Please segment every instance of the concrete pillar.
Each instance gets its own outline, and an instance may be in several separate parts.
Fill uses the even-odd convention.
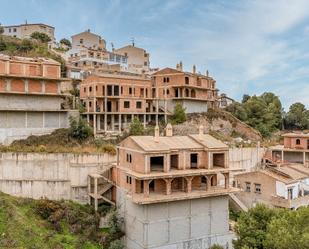
[[[142,181],[144,182],[144,197],[149,197],[149,184],[150,180],[146,180]]]
[[[208,169],[212,169],[213,168],[212,157],[211,153],[209,151],[208,154]]]
[[[94,195],[95,199],[94,197],[95,205],[95,211],[99,210],[98,209],[98,202],[97,193],[98,193],[97,189],[98,185],[97,182],[97,178],[94,178]]]
[[[42,93],[45,93],[46,92],[46,88],[45,85],[46,87],[44,79],[42,82],[41,80],[42,89]]]
[[[29,82],[26,78],[26,80],[23,80],[25,85],[25,92],[28,93],[29,91]]]
[[[192,191],[192,183],[193,177],[191,176],[189,177],[185,177],[185,178],[187,182],[187,187],[186,191],[187,193],[191,193]]]
[[[165,155],[164,156],[164,172],[169,172],[170,170],[170,156],[171,155],[167,154]]]
[[[137,193],[136,192],[136,179],[134,178],[132,178],[131,192],[133,194]]]
[[[144,171],[145,173],[149,173],[150,169],[149,171],[149,157],[146,155],[145,154]]]
[[[88,193],[88,203],[90,206],[91,202],[91,198],[89,194],[91,193],[91,178],[88,174],[87,179]]]
[[[304,167],[306,164],[306,155],[304,151],[303,153],[303,161]]]
[[[145,129],[146,127],[146,114],[144,114],[143,117],[143,123]]]
[[[97,129],[98,131],[101,130],[101,120],[100,119],[101,115],[99,113],[97,116]]]
[[[127,114],[124,114],[124,128],[127,128]]]
[[[284,151],[282,149],[281,154],[281,159],[283,163],[284,160]]]
[[[118,129],[119,127],[119,132],[121,132],[122,124],[122,118],[121,114],[119,114],[118,121],[119,126]]]
[[[167,178],[169,179],[164,179],[166,183],[166,194],[169,195],[172,193],[171,186],[172,180],[174,179],[171,178]]]
[[[206,182],[206,191],[210,190],[211,188],[211,175],[205,175],[207,181]]]
[[[229,187],[229,173],[225,173],[223,174],[225,178],[225,189],[228,189]]]
[[[93,132],[95,136],[97,132],[97,127],[96,114],[93,114]]]
[[[111,117],[111,121],[112,131],[115,131],[115,123],[114,114],[112,114]]]

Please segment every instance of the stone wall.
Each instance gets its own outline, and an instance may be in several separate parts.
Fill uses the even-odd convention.
[[[36,199],[45,197],[51,199],[57,200],[62,199],[68,199],[77,201],[83,203],[87,202],[87,176],[91,173],[98,173],[102,171],[111,163],[116,161],[116,156],[108,154],[84,154],[80,155],[76,154],[46,153],[0,153],[0,191],[17,196],[34,198]]]

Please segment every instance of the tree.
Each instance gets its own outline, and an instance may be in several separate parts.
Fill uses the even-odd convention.
[[[302,103],[297,102],[297,103],[292,104],[289,108],[289,110],[285,117],[285,120],[284,120],[286,128],[293,129],[308,129],[309,127],[309,112]]]
[[[247,102],[250,98],[251,96],[247,94],[244,94],[242,99],[242,103],[243,103]]]
[[[250,209],[247,213],[243,212],[240,216],[235,227],[235,230],[237,234],[237,240],[233,241],[234,247],[236,249],[241,249],[246,246],[250,248],[259,249],[264,249],[263,244],[265,240],[267,232],[267,226],[272,218],[274,217],[276,213],[275,209],[271,209],[262,204],[258,204],[255,208]]]
[[[140,120],[136,117],[135,116],[130,125],[130,129],[129,134],[135,136],[143,135],[144,133],[144,127]]]
[[[35,48],[34,47],[34,46],[32,42],[28,39],[23,39],[21,43],[18,47],[17,50],[23,53],[25,53],[30,51]]]
[[[4,33],[4,29],[0,24],[0,35]]]
[[[70,121],[69,136],[73,138],[77,139],[81,141],[85,140],[94,134],[91,128],[85,120],[81,118],[77,119],[72,117],[71,116]]]
[[[35,39],[43,43],[47,43],[51,41],[51,39],[47,34],[40,32],[35,32],[33,33],[32,33],[30,37],[33,39]]]
[[[185,111],[186,109],[179,103],[177,103],[174,108],[174,110],[173,114],[171,118],[172,123],[175,124],[180,124],[186,121],[186,115]]]
[[[64,38],[60,40],[60,44],[62,44],[70,48],[71,48],[71,43],[68,39]]]

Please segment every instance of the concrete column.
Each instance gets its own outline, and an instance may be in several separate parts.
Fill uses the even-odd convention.
[[[97,132],[97,125],[96,114],[93,114],[93,132],[95,136]]]
[[[41,85],[42,87],[41,88],[43,89],[41,90],[43,94],[44,93],[46,92],[45,84],[45,81],[41,81]]]
[[[170,155],[166,154],[165,156],[164,154],[164,172],[169,172],[170,170]]]
[[[97,189],[98,185],[97,184],[97,178],[94,178],[94,193],[95,199],[94,197],[95,205],[95,211],[99,210],[98,209],[98,205],[97,192],[98,192]]]
[[[23,75],[26,75],[26,64],[24,64],[22,65]]]
[[[135,194],[136,192],[136,179],[134,178],[132,178],[132,183],[131,190],[132,194]]]
[[[281,160],[283,163],[284,159],[284,151],[282,149],[281,154]]]
[[[97,129],[98,131],[101,130],[101,119],[100,121],[101,116],[99,113],[97,116]]]
[[[187,182],[187,187],[186,191],[187,193],[191,193],[192,191],[192,181],[193,177],[191,176],[189,177],[185,177],[185,178]]]
[[[166,194],[169,195],[172,193],[171,186],[172,180],[174,179],[170,178],[168,179],[164,179],[166,183]]]
[[[229,187],[229,173],[224,173],[225,181],[225,189],[228,189]]]
[[[158,125],[158,119],[159,105],[159,101],[157,98],[156,103],[156,115],[155,113],[156,117],[156,125]]]
[[[87,180],[88,192],[88,203],[90,206],[91,202],[91,198],[89,194],[91,193],[91,180],[90,176],[87,176]]]
[[[145,180],[143,181],[144,183],[144,197],[149,197],[149,180]]]
[[[60,94],[61,94],[61,86],[60,82],[57,82],[57,93]]]
[[[118,121],[119,126],[118,129],[119,127],[119,132],[121,132],[122,124],[122,118],[121,114],[119,114]]]
[[[127,128],[127,114],[124,114],[124,127]]]
[[[111,115],[111,119],[112,131],[116,130],[115,129],[115,123],[114,114]]]
[[[143,123],[145,129],[146,127],[146,114],[144,114],[143,117]]]
[[[212,156],[210,152],[208,152],[208,169],[212,169],[213,167],[212,160]]]
[[[205,175],[205,176],[207,180],[206,185],[206,191],[207,191],[211,189],[211,175]]]
[[[303,153],[303,161],[304,167],[306,164],[306,155],[304,151]]]
[[[148,168],[149,163],[149,158],[146,154],[145,156],[145,160],[144,164],[145,162],[144,167],[144,171],[145,173],[149,173],[149,169],[148,171],[149,167]]]

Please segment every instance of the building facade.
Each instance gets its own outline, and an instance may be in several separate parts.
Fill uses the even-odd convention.
[[[309,166],[309,134],[301,133],[287,133],[282,135],[283,139],[283,145],[278,145],[270,147],[267,152],[264,159],[265,161],[269,161],[275,164],[282,163],[300,163],[306,165],[304,166]]]
[[[114,52],[123,56],[127,57],[127,61],[128,67],[127,71],[134,73],[146,73],[150,71],[150,56],[145,49],[137,47],[133,44],[134,45],[130,45],[117,49],[115,49]]]
[[[64,102],[63,98],[66,96],[61,93],[61,83],[64,79],[60,78],[60,63],[49,59],[37,58],[11,57],[0,54],[0,143],[9,144],[14,140],[28,137],[30,135],[39,135],[49,133],[55,129],[68,127],[69,123],[69,116],[74,115],[74,111],[71,111],[65,108]]]
[[[127,61],[127,57],[117,53],[108,51],[106,48],[106,41],[98,35],[91,32],[89,30],[72,36],[72,48],[68,51],[66,53],[67,60],[70,67],[79,68],[80,70],[80,74],[79,78],[82,78],[83,74],[89,72],[112,71],[125,71],[128,66]],[[73,76],[76,78],[76,75],[71,75]]]
[[[186,113],[194,113],[207,112],[208,108],[213,108],[218,107],[218,89],[216,89],[216,81],[208,75],[208,71],[205,75],[196,72],[195,66],[194,65],[192,73],[183,71],[181,61],[175,69],[169,68],[165,68],[153,74],[152,75],[152,83],[154,87],[156,97],[160,99],[160,103],[164,108],[170,112],[173,112],[175,106],[178,102],[186,109]]]
[[[25,23],[25,24],[16,25],[4,26],[3,25],[4,31],[3,35],[16,37],[17,38],[22,39],[26,38],[30,38],[32,33],[37,32],[43,33],[47,35],[51,38],[52,41],[55,41],[55,35],[54,37],[55,28],[49,25],[43,24],[42,23],[32,24]]]
[[[231,170],[228,165],[228,147],[223,143],[208,135],[203,133],[203,127],[200,127],[200,134],[185,136],[173,136],[171,124],[166,129],[166,136],[159,136],[159,131],[157,126],[154,136],[132,136],[121,142],[117,148],[118,154],[118,159],[114,174],[117,188],[116,197],[116,204],[125,221],[126,241],[126,248],[131,249],[149,248],[158,249],[173,248],[177,249],[194,248],[208,248],[213,244],[217,243],[227,248],[232,248],[231,241],[233,234],[229,231],[228,194],[238,191],[231,187],[229,176]]]
[[[304,166],[301,164],[283,164],[285,165],[267,166],[263,169],[252,172],[243,173],[235,176],[236,185],[244,191],[237,193],[237,197],[249,208],[254,206],[258,203],[263,203],[270,206],[283,208],[296,209],[302,206],[309,206],[309,168]]]
[[[139,75],[119,72],[115,73],[110,73],[91,75],[81,82],[80,89],[80,97],[84,104],[85,110],[84,115],[86,115],[89,122],[93,127],[95,133],[111,131],[121,131],[127,128],[134,117],[138,117],[143,122],[144,126],[150,122],[155,122],[157,123],[160,118],[166,118],[166,113],[160,108],[158,100],[153,99],[151,83],[150,79],[145,75]]]

